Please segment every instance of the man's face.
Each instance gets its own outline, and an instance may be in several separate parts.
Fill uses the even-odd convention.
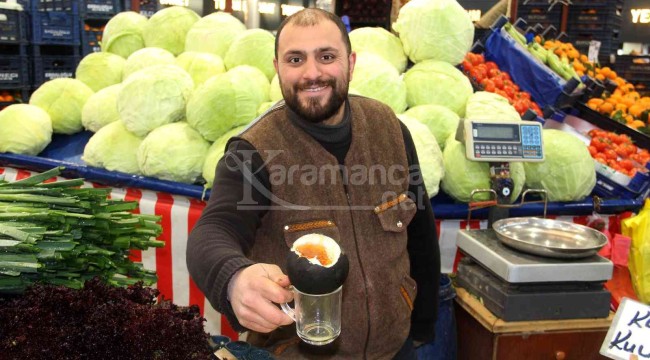
[[[324,122],[328,123],[340,121],[343,111],[343,104],[347,97],[349,82],[351,78],[355,60],[355,53],[348,55],[338,27],[330,21],[324,20],[315,26],[301,27],[290,24],[284,27],[278,40],[277,59],[273,60],[279,77],[282,93],[287,106],[303,118],[314,123]]]

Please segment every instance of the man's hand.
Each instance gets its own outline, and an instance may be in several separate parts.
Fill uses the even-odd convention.
[[[266,333],[274,330],[279,326],[292,324],[293,320],[274,304],[292,301],[293,293],[285,288],[291,285],[288,278],[277,265],[257,263],[242,270],[231,279],[229,289],[230,301],[236,316],[242,326],[255,331]]]

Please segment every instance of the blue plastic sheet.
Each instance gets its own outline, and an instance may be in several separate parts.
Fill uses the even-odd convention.
[[[524,48],[507,34],[503,28],[496,28],[491,31],[484,43],[484,56],[486,60],[495,62],[498,66],[500,70],[507,72],[515,83],[522,89],[530,93],[533,99],[542,107],[555,105],[563,91],[566,82],[554,72],[535,58]]]

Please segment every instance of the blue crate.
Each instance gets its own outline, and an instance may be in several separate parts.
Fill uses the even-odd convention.
[[[24,11],[0,8],[0,43],[26,43],[28,39],[27,36],[27,19]]]
[[[87,23],[82,23],[83,28],[81,34],[82,51],[81,52],[83,56],[95,52],[100,52],[101,50],[100,43],[102,39],[103,32],[105,25],[101,26],[92,26]]]
[[[597,180],[596,185],[593,191],[594,194],[604,198],[642,199],[648,196],[650,192],[650,175],[647,173],[642,173],[638,172],[627,184],[622,183],[616,180],[616,176],[607,175],[614,172],[612,171],[597,171]],[[645,166],[650,169],[650,163]],[[597,164],[597,166],[605,166],[601,164]]]
[[[550,11],[548,3],[543,4],[537,4],[519,5],[517,11],[517,17],[525,20],[530,25],[541,24],[545,26],[552,25],[559,27],[561,20],[561,6],[554,6]]]
[[[31,14],[32,26],[32,43],[39,45],[48,44],[71,45],[80,45],[80,33],[79,24],[80,26],[79,16],[71,13],[53,11],[51,12],[44,12],[38,11]]]
[[[622,21],[622,9],[617,7],[603,7],[581,6],[570,6],[568,21],[570,22],[579,24],[604,23],[621,26]]]
[[[109,18],[122,11],[122,4],[120,0],[81,0],[80,5],[79,3],[81,16],[85,18]]]
[[[28,2],[30,3],[29,7],[25,8],[33,12],[43,12],[58,11],[72,13],[78,15],[78,0],[32,0]]]
[[[29,86],[30,82],[29,75],[28,59],[27,56],[14,55],[12,56],[0,55],[0,88],[16,87]]]
[[[28,103],[31,92],[29,87],[0,87],[0,95],[2,95],[2,98],[0,98],[0,111],[7,106],[18,103]],[[13,101],[8,101],[3,98],[8,94],[13,97]]]
[[[70,78],[74,77],[75,71],[81,58],[80,56],[55,56],[49,55],[47,56],[38,56],[33,58],[34,69],[33,72],[33,85],[35,88],[47,81],[57,78]]]

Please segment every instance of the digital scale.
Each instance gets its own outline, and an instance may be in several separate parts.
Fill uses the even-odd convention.
[[[492,189],[478,189],[473,192],[491,192],[496,198],[490,203],[489,230],[459,230],[457,237],[457,246],[465,256],[458,265],[456,283],[481,300],[485,307],[498,317],[506,321],[552,320],[608,317],[610,304],[610,294],[604,287],[604,283],[611,278],[614,269],[611,261],[596,255],[575,259],[557,258],[535,255],[512,248],[500,241],[492,227],[492,223],[503,218],[509,218],[508,208],[517,205],[510,205],[509,197],[513,183],[509,176],[509,161],[544,161],[541,123],[529,121],[513,122],[501,122],[466,120],[459,127],[457,138],[465,143],[467,159],[490,162]],[[471,214],[472,204],[470,203],[468,218]]]

